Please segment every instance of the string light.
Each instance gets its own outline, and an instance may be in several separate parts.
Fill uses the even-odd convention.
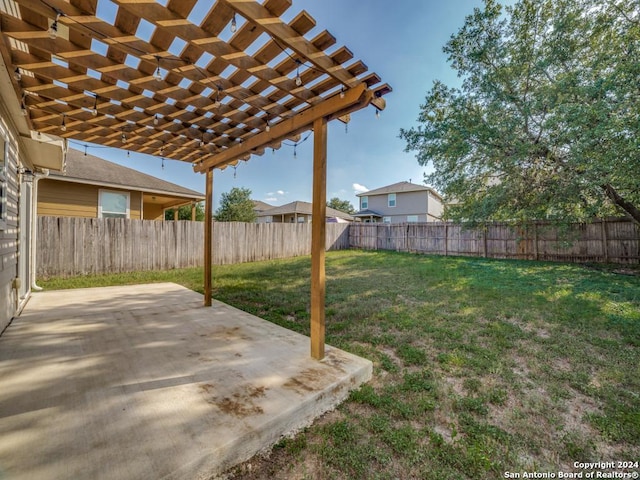
[[[94,105],[91,113],[94,117],[98,115],[97,105],[98,97],[96,94],[94,100]]]
[[[159,123],[159,119],[158,114],[155,114],[154,117],[153,124],[157,126]]]
[[[297,157],[297,144],[298,146],[297,142],[294,146],[294,151],[293,156],[295,160]]]
[[[21,113],[23,116],[27,116],[28,112],[24,96],[23,97],[21,101]]]
[[[377,107],[375,110],[375,115],[378,120],[380,117],[380,111]]]
[[[61,15],[60,13],[57,13],[55,19],[50,26],[48,30],[48,34],[51,39],[56,39],[58,34],[58,21]]]
[[[219,99],[221,90],[220,86],[217,86],[215,98],[213,105],[214,108],[216,109],[220,107],[220,103]]]
[[[127,137],[125,133],[123,132],[121,136],[122,143],[125,144],[127,143]]]
[[[127,158],[130,158],[130,152],[128,149],[127,154]]]
[[[204,133],[203,131],[202,136],[200,140],[200,144],[199,142],[200,147],[204,147],[205,143],[204,138]]]
[[[64,133],[67,130],[65,118],[65,114],[62,114],[62,118],[61,129]]]
[[[297,65],[298,64],[297,68],[296,73],[295,83],[298,87],[302,85],[302,79],[301,79],[299,70],[300,66],[300,60],[296,60]]]
[[[87,154],[87,145],[84,145],[84,155],[86,158]]]
[[[266,121],[266,125],[265,130],[266,132],[270,132],[271,129],[269,120],[267,117]]]
[[[234,170],[233,178],[236,179],[237,173],[237,166],[233,166]]]
[[[165,168],[165,160],[163,156],[162,158],[161,167],[163,171]]]
[[[231,22],[231,26],[230,28],[232,33],[235,33],[237,30],[236,16],[234,12]]]
[[[160,69],[160,57],[158,56],[156,56],[157,64],[157,68],[154,74],[154,76],[155,80],[159,82],[163,80],[162,75]]]
[[[16,67],[16,68],[14,72],[14,77],[17,82],[20,82],[22,78],[22,74],[19,67]]]
[[[345,96],[345,89],[343,86],[340,93],[340,97],[342,100]]]

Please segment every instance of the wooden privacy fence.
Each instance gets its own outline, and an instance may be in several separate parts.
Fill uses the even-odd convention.
[[[354,248],[388,250],[458,256],[481,256],[485,257],[577,262],[638,263],[640,259],[640,228],[629,219],[601,219],[590,223],[570,225],[565,231],[539,221],[525,228],[517,229],[505,224],[493,223],[482,229],[468,229],[456,224],[442,222],[391,224],[351,224],[349,232],[350,246]]]
[[[204,223],[184,221],[170,222],[144,220],[55,217],[39,217],[37,237],[37,275],[41,278],[90,274],[172,269],[203,266],[203,249]],[[311,224],[215,222],[213,228],[213,264],[230,264],[307,255],[311,252]],[[348,224],[326,224],[326,249],[349,249]]]

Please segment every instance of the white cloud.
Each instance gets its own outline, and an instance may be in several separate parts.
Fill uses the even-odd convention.
[[[278,199],[274,197],[269,197],[265,198],[266,203],[267,202],[272,201],[277,201]]]
[[[285,195],[285,192],[283,190],[279,190],[278,189],[277,194],[283,196],[281,195]]]
[[[359,193],[363,193],[369,191],[369,190],[367,187],[357,183],[353,183],[353,185],[352,186],[356,194]]]

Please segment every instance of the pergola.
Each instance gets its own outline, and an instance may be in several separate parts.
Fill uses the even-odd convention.
[[[82,0],[0,0],[1,22],[0,52],[6,65],[12,69],[15,93],[34,135],[45,134],[193,163],[194,171],[206,174],[205,279],[205,305],[211,306],[211,275],[213,171],[262,154],[268,148],[278,149],[284,140],[298,141],[302,132],[314,129],[311,313],[311,355],[318,360],[324,357],[325,246],[326,170],[327,122],[336,119],[348,123],[350,114],[371,104],[381,111],[384,107],[383,96],[391,90],[344,46],[336,47],[336,39],[326,30],[307,38],[317,22],[304,10],[287,23],[280,18],[292,5],[292,0],[215,0]]]

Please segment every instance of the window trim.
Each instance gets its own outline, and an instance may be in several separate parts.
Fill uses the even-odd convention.
[[[392,222],[392,220],[390,216],[384,216],[382,220],[382,223],[387,224],[391,224]]]
[[[395,208],[397,205],[397,200],[396,193],[389,193],[388,196],[388,208]],[[393,201],[393,205],[392,203]]]
[[[131,196],[129,191],[124,191],[104,189],[99,189],[98,202],[98,218],[115,218],[113,217],[103,217],[103,193],[108,193],[122,195],[126,196],[127,200],[126,207],[126,216],[123,218],[129,219],[130,217],[130,206]],[[116,212],[106,212],[109,213],[118,213]],[[117,218],[121,218],[123,217],[114,217]]]
[[[361,210],[365,210],[368,209],[368,196],[364,196],[360,197]]]

